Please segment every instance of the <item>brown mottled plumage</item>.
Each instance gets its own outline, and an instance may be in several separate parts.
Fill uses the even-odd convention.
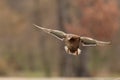
[[[83,46],[90,46],[105,45],[109,45],[110,43],[111,42],[106,42],[100,41],[87,37],[81,37],[77,35],[73,34],[68,34],[58,30],[54,30],[41,27],[34,24],[33,23],[34,26],[50,34],[51,34],[64,42],[66,46],[64,47],[66,52],[69,54],[75,55],[79,55],[81,52],[80,48],[79,50],[79,46],[80,42]]]

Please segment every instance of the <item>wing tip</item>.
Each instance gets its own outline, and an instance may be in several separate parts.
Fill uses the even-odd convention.
[[[34,24],[32,24],[33,26],[38,27],[38,25]]]
[[[36,26],[36,24],[31,24],[34,26]]]
[[[112,45],[112,43],[110,42],[98,42],[97,46],[98,45]]]
[[[44,28],[39,26],[35,24],[31,24],[34,26],[40,29],[44,29]]]
[[[110,42],[108,42],[108,45],[112,45],[112,43]]]

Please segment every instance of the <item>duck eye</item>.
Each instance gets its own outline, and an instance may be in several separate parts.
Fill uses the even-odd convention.
[[[70,41],[72,42],[76,40],[73,38],[72,37],[69,41]]]

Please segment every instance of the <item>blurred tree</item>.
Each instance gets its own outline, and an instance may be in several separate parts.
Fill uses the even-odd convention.
[[[66,32],[70,32],[77,34],[81,36],[87,36],[102,40],[111,40],[116,31],[117,31],[118,27],[118,17],[119,9],[118,11],[117,1],[115,0],[108,1],[104,0],[83,0],[78,0],[76,1],[72,0],[68,0],[64,1],[60,0],[59,2],[59,6],[61,7],[59,10],[63,21],[61,21],[63,25]],[[87,65],[88,63],[87,59],[90,52],[87,52],[87,48],[83,47],[80,48],[84,50],[83,51],[81,55],[80,55],[78,59],[76,59],[72,56],[67,56],[66,59],[62,59],[62,70],[64,67],[65,71],[63,72],[63,76],[88,76],[90,75],[88,69]],[[95,57],[98,56],[97,54]],[[96,54],[99,52],[95,53]],[[76,64],[78,65],[75,65]]]
[[[18,75],[16,73],[28,71],[33,72],[31,73],[38,72],[39,72],[45,75],[43,76],[78,76],[76,77],[83,76],[91,76],[92,73],[95,77],[97,75],[101,75],[104,70],[104,75],[111,71],[111,73],[115,71],[115,72],[119,72],[119,68],[120,64],[116,61],[119,61],[119,33],[118,33],[117,32],[119,25],[119,0],[1,0],[0,5],[0,19],[1,17],[0,24],[0,57],[1,55],[0,64],[0,75],[9,75],[13,72],[14,75]],[[64,47],[62,43],[54,38],[46,34],[41,32],[37,29],[32,26],[33,22],[34,23],[41,26],[53,29],[58,29],[64,31],[68,33],[73,33],[82,36],[87,36],[106,41],[112,39],[113,39],[114,45],[110,51],[105,51],[104,47],[101,49],[97,47],[97,48],[91,51],[89,48],[81,47],[82,50],[82,54],[78,56],[74,56],[66,54],[63,48]],[[115,35],[118,37],[113,37],[116,32],[118,35]],[[112,54],[112,53],[116,53],[117,54]],[[112,64],[115,63],[114,65]],[[116,65],[118,66],[113,66]]]
[[[74,24],[74,25],[77,24],[79,25],[79,23],[81,27],[78,27],[81,29],[78,29],[81,35],[88,36],[98,39],[106,41],[108,40],[111,41],[109,40],[113,41],[110,39],[113,39],[113,35],[114,37],[117,31],[118,31],[119,25],[119,9],[117,4],[117,0],[88,0],[90,1],[86,0],[82,1],[83,0],[78,0],[78,2],[76,3],[77,2],[73,3],[78,5],[78,9],[76,9],[81,11],[79,13],[83,16],[77,17],[78,14],[76,14],[75,18],[76,20],[80,20],[80,22]],[[99,66],[103,63],[103,64],[104,66],[108,67],[107,62],[107,57],[109,53],[109,58],[111,58],[112,56],[110,57],[110,52],[105,51],[105,49],[101,48],[103,49],[97,48],[99,49],[92,53],[91,56],[95,56],[91,58],[93,58],[94,67],[95,65],[97,69],[97,66]],[[105,60],[106,58],[106,63],[105,63],[102,62],[102,59]],[[96,59],[96,62],[95,63],[94,62]],[[93,68],[95,71],[95,67]],[[100,72],[99,70],[98,75]],[[103,67],[102,69],[104,70]],[[101,68],[100,70],[102,71]],[[107,69],[106,72],[107,74]],[[101,60],[101,63],[100,62]]]
[[[82,52],[82,55],[80,57],[70,56],[72,55],[67,55],[65,56],[67,57],[63,57],[66,55],[61,55],[62,56],[60,65],[60,69],[61,73],[60,71],[61,76],[78,76],[76,77],[81,76],[88,76],[89,74],[87,70],[86,63],[86,57],[84,53],[86,52]],[[63,1],[65,0],[58,0],[58,7],[59,21],[60,24],[59,24],[61,28],[62,31],[64,31],[68,32],[68,29],[65,28],[67,27],[66,24],[71,25],[73,23],[71,18],[69,10],[71,9],[71,4],[73,3],[69,0]],[[80,47],[85,51],[86,51],[85,48]],[[76,32],[75,30],[71,30],[74,32],[74,31]],[[64,28],[62,27],[63,25],[64,27]],[[69,29],[71,28],[70,26]]]

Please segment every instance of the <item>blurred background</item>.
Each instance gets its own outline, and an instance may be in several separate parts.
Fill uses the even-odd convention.
[[[119,13],[120,9],[120,0],[0,0],[0,76],[9,76],[32,77],[105,77],[111,77],[109,76],[116,77],[120,77],[120,21],[120,17]],[[32,24],[36,24],[48,28],[61,30],[68,33],[73,33],[82,36],[92,37],[93,38],[104,41],[112,41],[112,46],[92,47],[81,47],[82,51],[82,54],[78,56],[74,56],[66,54],[64,47],[64,43],[57,39],[43,32],[32,25]]]

